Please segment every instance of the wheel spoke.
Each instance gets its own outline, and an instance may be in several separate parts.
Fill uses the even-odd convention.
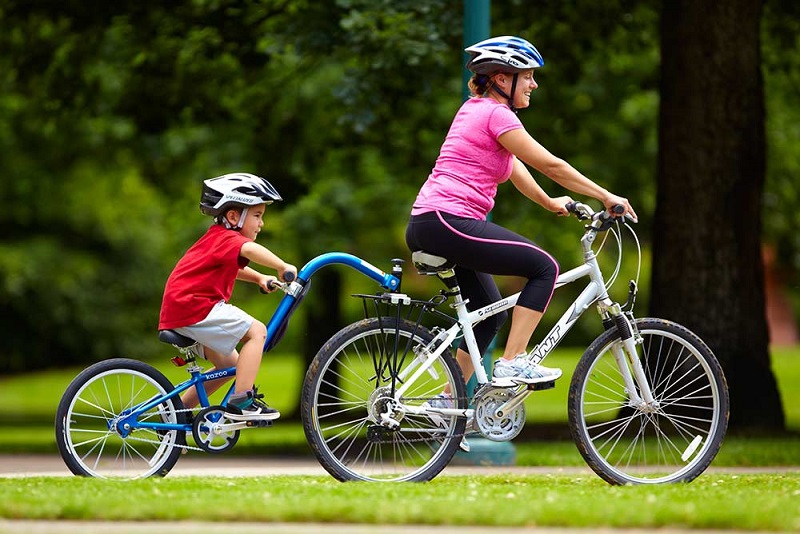
[[[615,331],[607,332],[588,349],[576,368],[570,394],[570,421],[577,429],[574,435],[581,453],[600,476],[612,483],[658,483],[690,480],[702,473],[715,455],[724,435],[727,419],[728,396],[721,368],[711,352],[692,334],[678,325],[655,319],[640,320],[639,329],[643,342],[637,348],[655,403],[648,404],[637,399],[630,399],[611,349],[619,341],[614,339]]]
[[[177,442],[178,430],[162,431],[137,426],[150,421],[176,424],[179,420],[180,400],[176,397],[164,401],[145,412],[137,413],[138,407],[166,395],[173,387],[162,374],[147,364],[133,360],[117,359],[97,363],[79,375],[68,388],[59,406],[56,427],[57,443],[62,456],[70,469],[77,474],[105,478],[109,477],[138,478],[166,473],[177,460],[180,453]],[[123,420],[126,428],[117,428]]]
[[[414,384],[407,384],[403,399],[394,401],[392,375],[400,372],[395,367],[406,363],[414,345],[428,343],[433,336],[426,330],[403,320],[397,341],[397,321],[388,317],[358,322],[339,333],[317,356],[317,374],[304,384],[303,405],[306,433],[323,466],[340,480],[427,480],[440,471],[456,450],[458,443],[450,435],[458,422],[457,417],[445,417],[448,428],[438,428],[427,415],[406,413],[399,405],[420,406],[434,397],[449,385],[453,391],[463,391],[463,380],[457,385],[457,365],[447,352],[448,364],[440,357],[433,365],[438,378],[434,379],[431,374],[423,373]],[[383,427],[386,413],[398,428]],[[396,360],[393,355],[396,345],[398,353]]]

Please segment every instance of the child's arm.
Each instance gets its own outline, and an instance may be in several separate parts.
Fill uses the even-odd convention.
[[[281,279],[285,279],[285,273],[290,272],[296,276],[297,272],[296,267],[285,262],[275,254],[261,245],[254,242],[245,242],[240,251],[240,255],[259,265],[275,269],[278,273]],[[250,268],[246,268],[239,271],[238,279],[253,282],[262,285],[263,277],[265,276]]]
[[[277,277],[263,274],[249,267],[245,267],[244,269],[240,269],[237,275],[237,280],[254,283],[258,285],[264,292],[271,292],[275,290],[275,287],[271,284],[277,280]]]

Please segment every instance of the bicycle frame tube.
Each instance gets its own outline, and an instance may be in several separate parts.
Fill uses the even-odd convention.
[[[191,378],[175,386],[173,390],[165,395],[160,395],[144,403],[124,411],[115,423],[124,429],[127,424],[129,429],[142,428],[149,428],[159,430],[186,430],[188,425],[173,423],[164,423],[140,421],[136,418],[141,414],[144,413],[167,400],[179,395],[191,387],[196,387],[201,406],[205,407],[209,406],[209,399],[204,386],[205,382],[219,378],[235,376],[236,366],[203,373],[194,374]],[[232,393],[233,385],[226,395],[225,400]]]
[[[375,281],[382,287],[389,290],[395,290],[399,288],[400,282],[399,278],[383,271],[362,259],[348,253],[336,252],[330,252],[318,256],[309,261],[298,273],[297,279],[290,284],[290,289],[280,302],[276,310],[267,325],[267,336],[264,346],[264,351],[270,345],[274,337],[280,330],[281,325],[287,320],[293,311],[295,302],[299,297],[304,286],[317,271],[324,267],[335,264],[341,264],[352,268]]]
[[[596,259],[591,252],[585,258],[585,263],[561,274],[556,281],[556,289],[588,275],[591,280],[578,297],[552,328],[543,341],[530,352],[529,356],[538,365],[560,341],[586,309],[599,299],[604,299],[608,297]],[[463,333],[473,365],[476,379],[479,384],[489,383],[489,379],[481,362],[482,357],[479,353],[472,329],[473,325],[487,318],[512,308],[517,304],[520,293],[517,293],[469,313],[465,305],[456,303],[458,322],[447,329],[445,341],[416,368],[414,373],[396,393],[399,399],[415,380],[430,367],[438,356],[455,340],[459,333]]]

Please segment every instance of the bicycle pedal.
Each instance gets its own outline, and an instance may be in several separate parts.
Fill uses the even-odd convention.
[[[555,387],[555,381],[548,382],[528,384],[527,386],[527,390],[534,391],[539,391],[551,389]]]
[[[254,427],[263,428],[270,427],[274,424],[272,420],[250,420],[246,422],[246,427]]]

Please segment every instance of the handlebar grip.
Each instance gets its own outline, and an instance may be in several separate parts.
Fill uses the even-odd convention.
[[[576,209],[577,203],[576,201],[571,201],[566,204],[565,207],[566,210],[571,213],[576,213]]]
[[[271,281],[267,284],[271,290],[275,290],[279,287],[278,283],[275,281]],[[264,290],[263,288],[259,287],[259,291],[263,294],[268,294],[268,291]]]
[[[289,283],[295,280],[295,276],[294,272],[288,271],[284,273],[283,278],[284,281]]]
[[[624,213],[625,209],[626,208],[622,205],[618,204],[611,208],[611,211],[615,214],[620,215]]]

